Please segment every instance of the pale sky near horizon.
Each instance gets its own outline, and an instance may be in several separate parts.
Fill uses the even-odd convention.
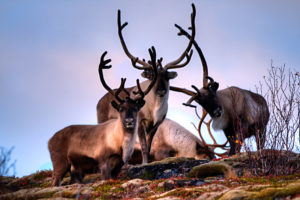
[[[129,23],[122,33],[132,54],[141,58],[149,59],[148,48],[155,45],[158,57],[164,57],[164,64],[178,58],[187,45],[186,38],[178,37],[174,22],[186,28],[190,25],[191,3],[194,2],[196,7],[196,40],[204,52],[209,68],[209,75],[220,83],[220,90],[229,86],[236,86],[246,89],[254,90],[254,85],[258,83],[267,72],[272,59],[275,66],[285,66],[300,71],[300,2],[296,0],[256,0],[240,1],[236,0],[218,1],[201,0],[195,1],[166,0],[162,1],[156,0],[151,1],[141,0],[124,1],[118,0],[87,1],[71,0],[20,1],[4,0],[0,2],[0,145],[8,148],[15,146],[11,159],[16,160],[16,176],[27,175],[41,169],[51,161],[46,143],[55,132],[71,124],[96,124],[96,103],[106,92],[100,83],[97,70],[100,56],[104,51],[108,51],[107,58],[111,58],[113,67],[104,74],[111,87],[118,87],[121,77],[127,77],[126,86],[135,85],[135,80],[140,77],[140,72],[131,67],[131,63],[124,53],[117,34],[117,10],[122,9],[122,21]],[[193,110],[182,105],[188,98],[187,96],[170,92],[168,117],[178,122],[194,132],[191,122],[198,123]],[[171,85],[189,88],[193,84],[201,88],[202,78],[202,67],[198,56],[195,51],[192,60],[185,68],[177,69],[178,77],[171,81]]]

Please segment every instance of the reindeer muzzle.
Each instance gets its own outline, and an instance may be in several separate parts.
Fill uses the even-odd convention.
[[[164,97],[166,93],[166,90],[157,90],[156,92],[156,96],[160,97]]]
[[[128,128],[134,128],[135,125],[134,120],[133,118],[126,118],[125,121],[125,127]]]
[[[223,112],[221,108],[219,107],[216,109],[215,109],[213,113],[214,117],[220,117],[221,116]]]

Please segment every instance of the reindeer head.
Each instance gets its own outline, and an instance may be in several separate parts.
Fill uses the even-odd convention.
[[[196,101],[199,104],[209,113],[211,117],[220,117],[222,114],[222,106],[220,101],[217,95],[217,91],[219,86],[218,82],[215,82],[212,78],[208,76],[208,70],[206,61],[204,56],[200,48],[196,42],[197,41],[193,40],[193,44],[197,51],[201,60],[203,68],[203,86],[200,90],[196,86],[192,85],[192,88],[197,92],[193,92],[183,88],[180,88],[171,86],[170,89],[174,91],[181,92],[191,96],[187,103],[183,105],[195,107],[191,105],[192,101]],[[191,37],[183,28],[178,25],[175,26],[179,29],[179,31],[178,35],[183,35],[187,37],[187,38],[191,38]],[[207,81],[209,80],[210,82]]]
[[[103,73],[103,69],[107,69],[111,68],[111,65],[107,65],[112,59],[104,60],[104,58],[107,53],[108,52],[104,52],[101,57],[99,67],[99,72],[100,80],[102,84],[107,91],[114,96],[115,100],[112,100],[111,104],[118,112],[124,128],[129,129],[134,129],[137,122],[138,111],[144,106],[145,102],[144,98],[149,92],[152,88],[157,78],[157,70],[154,70],[154,75],[153,79],[146,90],[142,92],[138,79],[136,80],[137,84],[138,91],[135,93],[136,97],[131,99],[129,92],[125,89],[125,85],[126,79],[122,77],[120,87],[116,90],[112,90],[106,83],[104,79]],[[154,67],[155,65],[156,54],[153,46],[149,51],[151,58],[151,62],[154,62]],[[124,100],[119,96],[122,91],[127,95]]]
[[[158,97],[163,97],[168,94],[169,88],[169,80],[177,77],[177,72],[167,70],[171,69],[180,68],[186,66],[189,62],[192,55],[192,49],[190,52],[195,35],[195,15],[196,13],[194,4],[192,4],[193,11],[191,15],[191,23],[192,35],[190,39],[189,43],[186,49],[178,59],[167,64],[163,68],[162,63],[162,57],[157,61],[157,65],[151,66],[153,62],[148,61],[148,64],[145,59],[141,60],[134,56],[129,52],[123,37],[122,31],[128,23],[126,22],[122,24],[121,21],[121,10],[118,11],[118,32],[121,43],[124,50],[127,56],[134,62],[133,65],[136,68],[143,71],[141,75],[145,78],[152,81],[154,77],[154,68],[157,68],[157,79],[153,88],[154,90],[154,94]],[[180,63],[186,56],[186,61],[180,65]],[[137,63],[141,65],[142,66],[137,66]]]
[[[210,77],[205,77],[210,80],[210,82],[202,88],[199,90],[196,86],[192,85],[192,88],[196,91],[188,101],[185,105],[189,106],[190,104],[191,106],[192,101],[196,101],[199,104],[209,113],[211,117],[220,117],[222,113],[222,106],[217,95],[217,90],[219,86],[218,82],[216,82]]]

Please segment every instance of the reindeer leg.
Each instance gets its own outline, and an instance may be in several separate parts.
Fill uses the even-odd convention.
[[[83,181],[83,177],[84,177],[83,173],[79,170],[75,170],[77,169],[72,165],[71,166],[71,173],[70,171],[71,177],[70,184],[77,183],[82,183]]]
[[[117,178],[118,174],[120,173],[121,169],[124,164],[124,163],[121,157],[117,156],[111,156],[108,161],[108,165],[111,170],[112,168],[111,172],[111,176],[114,178]]]
[[[147,143],[148,151],[150,154],[151,150],[151,147],[153,138],[159,126],[164,120],[166,116],[165,114],[160,122],[159,120],[152,129],[151,128],[147,135]]]
[[[236,146],[235,141],[236,139],[235,134],[233,130],[234,129],[229,128],[225,128],[227,129],[223,130],[228,141],[229,141],[230,145],[230,152],[229,150],[228,156],[231,156],[236,154]]]
[[[51,185],[53,186],[57,186],[61,184],[61,182],[65,175],[70,169],[70,166],[66,158],[62,156],[58,156],[54,158],[51,157],[53,164],[53,170],[52,181]]]
[[[145,164],[143,163],[148,163],[149,154],[147,146],[146,135],[146,126],[145,121],[141,121],[139,126],[138,128],[138,132],[139,142],[141,147],[142,159],[142,163]]]
[[[102,180],[106,180],[111,178],[111,170],[108,165],[109,164],[108,162],[110,161],[103,161],[105,162],[101,162],[99,165],[99,170],[101,173],[101,178]]]

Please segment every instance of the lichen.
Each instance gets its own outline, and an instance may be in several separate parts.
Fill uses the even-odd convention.
[[[233,171],[232,167],[225,163],[221,161],[222,162],[217,161],[219,162],[212,162],[197,166],[192,169],[187,176],[191,178],[192,177],[205,178],[211,176],[215,176],[222,175],[226,177],[227,178],[235,178],[236,176],[236,175]]]

